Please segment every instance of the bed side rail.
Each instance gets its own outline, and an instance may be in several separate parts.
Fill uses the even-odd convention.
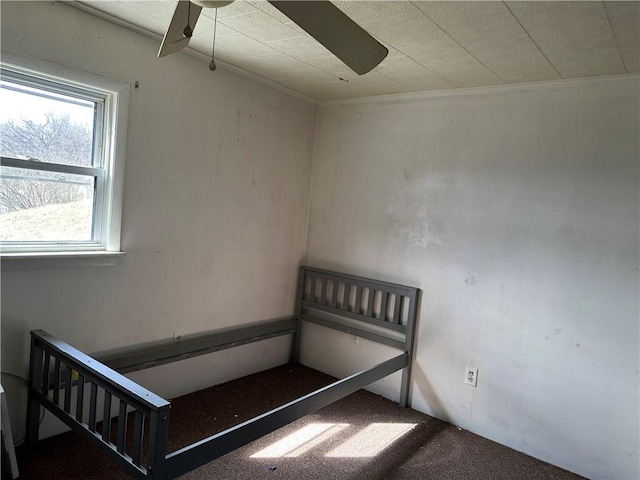
[[[285,318],[259,322],[249,325],[202,333],[187,337],[183,341],[177,342],[173,339],[159,343],[142,345],[130,347],[106,354],[96,354],[96,358],[104,364],[117,371],[124,374],[173,362],[192,358],[202,355],[285,335],[295,333],[297,322],[292,318]]]
[[[403,370],[399,404],[404,407],[409,406],[410,369],[413,358],[414,337],[417,317],[420,288],[303,266],[300,271],[296,312],[299,323],[292,350],[292,362],[299,362],[300,348],[301,322],[306,321],[365,338],[403,350],[408,354],[408,364]],[[347,318],[350,324],[334,320],[337,318]]]
[[[161,477],[164,467],[169,411],[169,402],[71,346],[42,330],[31,331],[31,341],[26,440],[28,447],[34,447],[38,442],[40,404],[113,460],[135,479],[155,479]],[[111,421],[112,407],[117,409],[118,413],[116,422]]]
[[[384,362],[326,386],[261,415],[176,451],[167,455],[166,468],[167,478],[175,478],[238,448],[260,437],[351,394],[372,383],[394,372],[406,367],[409,355],[405,352]]]

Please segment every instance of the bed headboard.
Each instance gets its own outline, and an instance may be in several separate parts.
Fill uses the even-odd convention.
[[[298,363],[300,352],[300,336],[302,323],[306,321],[395,347],[408,353],[408,365],[403,371],[400,399],[400,404],[404,406],[408,405],[410,367],[413,357],[413,347],[420,289],[414,287],[303,266],[300,271],[296,308],[296,316],[299,323],[292,353],[292,360]]]

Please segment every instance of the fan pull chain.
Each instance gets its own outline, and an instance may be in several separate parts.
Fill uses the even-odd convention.
[[[215,8],[214,25],[214,27],[212,49],[211,61],[209,65],[209,69],[213,72],[216,68],[216,66],[214,58],[215,50],[215,43],[217,24],[217,18],[218,8]]]
[[[193,34],[192,26],[191,28],[190,23],[190,12],[191,2],[188,0],[188,9],[187,14],[188,12],[187,19],[187,24],[183,31],[183,35],[187,38],[191,38]]]

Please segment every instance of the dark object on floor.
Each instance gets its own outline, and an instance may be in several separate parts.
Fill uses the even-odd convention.
[[[283,480],[387,480],[575,480],[583,478],[413,410],[401,408],[395,403],[366,391],[359,391],[311,415],[307,416],[195,470],[180,478],[187,480],[245,480],[265,478]],[[175,450],[332,382],[333,378],[306,367],[285,365],[172,400],[172,415],[169,427],[169,451]],[[17,451],[22,480],[116,480],[129,478],[124,472],[74,433],[67,433],[40,442],[35,452]],[[372,445],[367,442],[368,437],[379,438],[385,431],[385,425],[390,426],[386,445]],[[267,468],[275,463],[278,469],[269,472]],[[288,439],[290,444],[276,443]]]

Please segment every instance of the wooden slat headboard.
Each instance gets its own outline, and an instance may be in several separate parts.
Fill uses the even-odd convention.
[[[299,362],[301,324],[305,321],[317,324],[398,348],[409,354],[409,366],[404,369],[400,403],[406,405],[408,401],[408,395],[410,366],[413,356],[413,348],[420,290],[414,287],[309,267],[301,267],[300,274],[296,312],[299,323],[292,353],[292,361]]]

